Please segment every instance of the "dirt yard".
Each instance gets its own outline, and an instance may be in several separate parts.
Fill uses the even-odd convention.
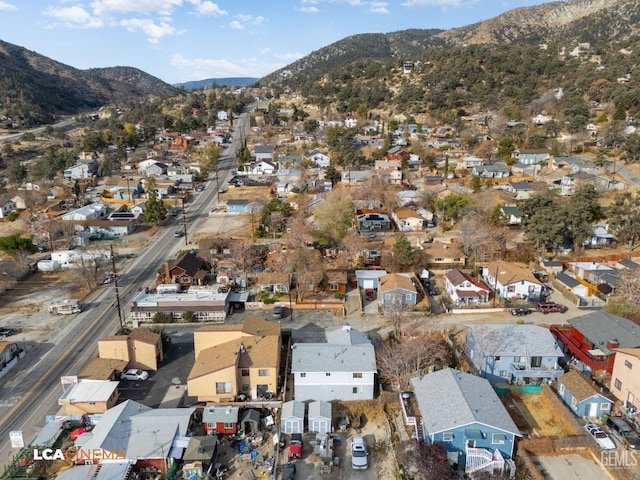
[[[529,427],[523,430],[527,432],[533,437],[536,438],[546,437],[551,438],[560,438],[579,434],[564,417],[542,393],[537,394],[523,394],[511,396],[511,405],[508,405],[508,409],[511,414],[515,413],[516,425],[521,429],[524,425],[518,424],[526,422]]]

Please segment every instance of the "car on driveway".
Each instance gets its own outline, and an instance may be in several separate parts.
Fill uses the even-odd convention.
[[[363,437],[353,437],[351,444],[352,468],[355,470],[363,470],[367,469],[368,465],[368,455]]]
[[[640,450],[640,439],[631,426],[623,418],[611,416],[606,419],[606,425],[609,429],[611,433],[626,449],[633,450]]]
[[[522,307],[518,307],[520,308],[515,308],[510,310],[511,315],[516,316],[524,316],[532,313],[533,312],[530,308]]]
[[[141,381],[148,380],[149,376],[148,372],[138,369],[129,369],[120,374],[120,380],[137,381]]]
[[[608,434],[597,425],[595,424],[586,424],[584,428],[594,439],[601,448],[605,450],[612,450],[616,448],[615,444]]]
[[[567,306],[553,302],[541,302],[536,306],[536,310],[544,314],[559,312],[560,313],[564,313],[568,310]]]
[[[291,434],[291,437],[289,445],[289,451],[288,456],[289,460],[296,459],[300,459],[302,456],[303,439],[301,434]]]

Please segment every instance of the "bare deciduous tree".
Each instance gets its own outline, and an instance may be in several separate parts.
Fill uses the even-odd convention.
[[[449,350],[440,334],[430,333],[410,338],[392,339],[379,349],[377,355],[377,362],[379,374],[382,381],[395,389],[404,390],[410,388],[410,379],[425,373],[431,368],[442,368],[449,365],[451,359]]]
[[[413,444],[413,448],[403,449],[400,460],[403,465],[408,477],[414,480],[448,480],[452,478],[453,471],[448,460],[447,452],[440,443],[428,443],[422,439]]]

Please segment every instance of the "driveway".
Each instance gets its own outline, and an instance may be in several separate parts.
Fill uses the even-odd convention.
[[[534,457],[534,462],[537,463],[544,474],[546,479],[552,480],[556,479],[569,480],[611,480],[614,478],[604,470],[591,458],[586,458],[577,454],[570,454],[568,455],[562,455],[538,457]]]

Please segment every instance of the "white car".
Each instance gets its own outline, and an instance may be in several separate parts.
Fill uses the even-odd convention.
[[[352,468],[355,470],[363,470],[367,469],[368,465],[368,455],[363,437],[353,437],[351,444]]]
[[[606,432],[603,431],[598,425],[594,424],[586,424],[585,428],[590,435],[591,435],[601,448],[607,450],[611,450],[616,449],[616,445]]]
[[[142,381],[147,380],[149,376],[148,372],[137,369],[130,369],[123,372],[120,376],[120,380]]]

